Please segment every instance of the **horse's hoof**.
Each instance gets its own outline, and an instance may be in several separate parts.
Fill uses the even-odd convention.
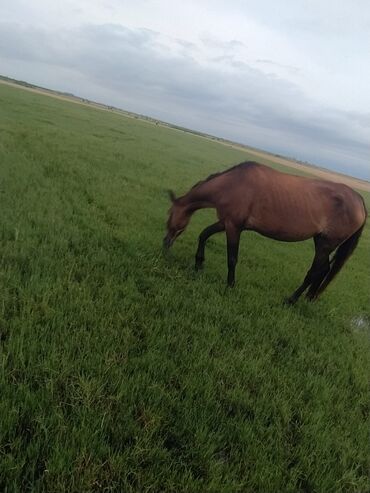
[[[196,262],[195,265],[195,269],[197,272],[202,270],[203,268],[203,262],[201,263]]]
[[[306,296],[307,301],[311,302],[311,303],[316,301],[317,300],[317,296],[313,295],[306,295],[305,298]]]
[[[291,306],[295,304],[297,300],[293,298],[289,297],[288,297],[284,299],[283,304],[286,306]]]

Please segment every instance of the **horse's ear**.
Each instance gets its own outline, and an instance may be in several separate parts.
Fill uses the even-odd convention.
[[[176,197],[173,191],[172,190],[168,190],[168,194],[171,201],[174,202],[176,201]]]

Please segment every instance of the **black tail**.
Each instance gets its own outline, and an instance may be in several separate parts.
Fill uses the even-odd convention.
[[[315,294],[315,297],[319,296],[326,288],[330,282],[331,282],[341,269],[350,256],[354,251],[357,245],[365,225],[365,221],[364,224],[351,236],[338,247],[331,261],[330,270],[323,280],[323,281],[318,289]]]

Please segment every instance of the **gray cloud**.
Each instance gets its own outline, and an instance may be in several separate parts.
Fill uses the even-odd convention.
[[[220,55],[203,64],[198,63],[193,56],[197,48],[194,44],[171,38],[169,45],[158,32],[146,29],[130,29],[117,24],[87,25],[72,29],[62,29],[50,31],[12,24],[0,23],[0,56],[4,62],[18,61],[35,67],[32,82],[47,86],[51,84],[50,66],[56,75],[60,72],[58,89],[71,91],[77,94],[193,128],[229,138],[234,140],[369,178],[368,158],[370,154],[368,131],[370,120],[370,113],[346,112],[322,107],[304,95],[296,85],[272,73],[266,74],[234,56],[234,49],[238,47],[238,41],[233,40],[227,43],[216,42]],[[273,70],[274,62],[267,60],[259,60],[270,64]],[[65,73],[76,74],[68,80]],[[204,43],[216,43],[205,38]],[[77,79],[84,84],[76,84]]]
[[[296,73],[301,72],[301,69],[297,67],[279,63],[268,59],[256,59],[255,62],[258,63],[266,65],[270,65],[273,66],[278,67],[289,70],[291,72]]]

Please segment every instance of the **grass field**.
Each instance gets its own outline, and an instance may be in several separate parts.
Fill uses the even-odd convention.
[[[162,258],[161,245],[169,204],[165,189],[172,188],[180,194],[201,178],[248,158],[247,153],[171,129],[0,85],[0,492],[129,492],[363,493],[370,492],[369,393],[370,350],[369,325],[370,222],[366,228],[356,253],[316,305],[302,300],[292,308],[283,307],[282,299],[300,283],[312,259],[312,243],[282,244],[248,232],[242,238],[235,290],[225,290],[226,264],[225,240],[221,234],[208,242],[205,270],[200,275],[192,271],[198,233],[214,219],[213,211],[200,211],[167,258]]]

